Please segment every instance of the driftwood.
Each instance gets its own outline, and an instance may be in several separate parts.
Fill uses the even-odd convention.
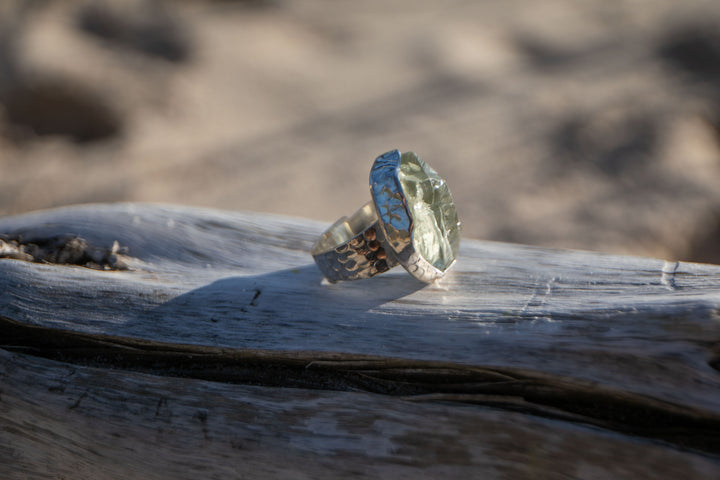
[[[325,224],[292,218],[153,205],[119,204],[76,207],[0,219],[0,385],[0,479],[48,478],[436,478],[718,478],[720,474],[720,267],[465,240],[456,269],[437,285],[424,286],[399,268],[373,279],[332,285],[325,283],[307,251]]]

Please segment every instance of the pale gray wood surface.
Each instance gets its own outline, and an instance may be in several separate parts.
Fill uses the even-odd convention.
[[[668,472],[691,472],[695,478],[716,478],[720,472],[720,267],[465,240],[455,270],[438,285],[423,286],[399,268],[370,280],[332,285],[324,284],[307,251],[326,224],[294,218],[157,205],[117,204],[84,206],[0,219],[0,234],[21,235],[27,242],[60,234],[80,235],[92,244],[109,248],[115,240],[128,249],[130,271],[109,271],[0,259],[0,339],[0,374],[0,469],[9,478],[47,478],[48,473],[76,478],[196,478],[216,475],[278,478],[360,476],[459,476],[483,472],[486,478],[591,478],[600,474],[617,478],[667,478]]]

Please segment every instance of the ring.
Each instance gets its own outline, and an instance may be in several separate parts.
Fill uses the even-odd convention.
[[[459,248],[461,227],[449,188],[443,179],[428,165],[414,153],[393,150],[378,157],[373,164],[370,174],[371,201],[349,217],[342,217],[323,233],[312,248],[311,252],[320,270],[332,284],[340,280],[353,280],[372,277],[400,264],[418,280],[430,283],[442,277],[455,263]]]

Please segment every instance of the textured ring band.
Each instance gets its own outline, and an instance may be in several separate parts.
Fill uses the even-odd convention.
[[[368,278],[388,270],[398,264],[397,258],[387,255],[383,232],[379,224],[379,220],[372,202],[368,202],[363,207],[350,217],[343,217],[336,222],[321,236],[312,249],[312,254],[321,271],[330,282]]]
[[[386,271],[399,263],[416,278],[424,282],[432,282],[443,276],[454,263],[458,253],[460,237],[460,225],[450,191],[443,179],[414,153],[394,150],[377,157],[370,172],[370,185],[373,201],[368,203],[350,217],[343,217],[330,227],[314,245],[311,252],[320,269],[330,282],[367,278]]]

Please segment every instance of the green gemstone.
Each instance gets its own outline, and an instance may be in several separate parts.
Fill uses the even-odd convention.
[[[460,227],[456,210],[448,187],[444,180],[428,165],[413,152],[402,153],[398,177],[411,214],[413,219],[413,231],[412,240],[414,249],[426,260],[440,270],[444,271],[450,266],[457,256],[460,240]]]

